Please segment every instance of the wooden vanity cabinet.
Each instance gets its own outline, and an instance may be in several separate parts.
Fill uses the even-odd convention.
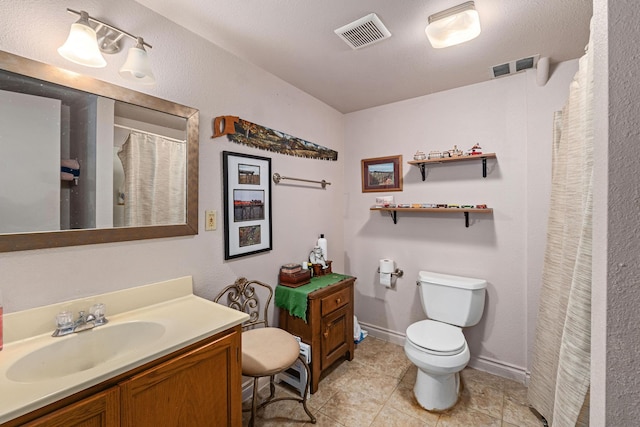
[[[106,427],[125,426],[129,427],[164,426],[176,427],[207,426],[219,426],[240,427],[242,423],[241,368],[241,327],[239,325],[214,336],[89,389],[89,398],[86,391],[65,399],[63,407],[56,403],[6,423],[1,426],[56,427]]]
[[[120,384],[122,421],[122,427],[193,426],[236,426],[241,424],[241,401],[239,355],[236,335],[228,335],[150,369]]]
[[[109,389],[98,393],[93,396],[89,397],[27,423],[22,425],[26,427],[116,427],[120,425],[120,391],[118,387],[113,387]]]
[[[353,336],[353,322],[354,310],[353,306],[355,277],[351,277],[308,294],[307,306],[307,321],[297,317],[291,316],[287,310],[280,309],[279,316],[279,327],[301,338],[303,342],[311,345],[311,361],[310,365],[311,375],[311,393],[315,393],[322,373],[340,358],[345,357],[349,360],[353,360],[355,347]]]

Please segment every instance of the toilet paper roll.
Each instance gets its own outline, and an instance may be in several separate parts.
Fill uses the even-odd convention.
[[[393,260],[389,259],[380,259],[379,262],[379,269],[380,273],[391,273],[395,272],[395,263]]]
[[[379,277],[380,285],[387,287],[385,288],[389,288],[391,287],[391,283],[392,277],[391,273],[380,273],[380,279]]]

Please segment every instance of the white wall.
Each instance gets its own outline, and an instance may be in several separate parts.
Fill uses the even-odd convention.
[[[407,326],[425,316],[421,308],[415,283],[419,269],[488,279],[486,308],[482,322],[466,331],[475,365],[500,374],[522,379],[528,366],[529,335],[534,331],[538,289],[544,242],[550,174],[550,160],[553,111],[560,109],[566,100],[570,81],[577,68],[577,60],[556,66],[546,87],[536,86],[534,73],[517,75],[353,113],[347,115],[345,174],[346,205],[345,232],[345,262],[349,270],[358,277],[356,289],[356,313],[360,322],[377,334],[401,342]],[[493,215],[470,215],[470,228],[465,228],[462,214],[424,214],[399,212],[396,226],[386,213],[370,212],[376,195],[393,194],[397,203],[429,203],[486,204],[494,209]],[[361,193],[360,159],[403,154],[404,190],[396,193]],[[428,151],[450,149],[455,145],[464,150],[479,142],[485,152],[497,152],[497,160],[488,160],[488,178],[482,178],[480,161],[439,165],[428,168],[427,180],[422,182],[418,168],[407,164],[417,150]],[[376,284],[377,260],[392,257],[406,275],[398,280],[396,289],[386,289]]]
[[[196,293],[210,298],[240,275],[275,283],[279,265],[306,258],[320,233],[325,233],[329,241],[329,253],[343,254],[343,116],[335,110],[267,73],[235,57],[130,0],[101,1],[31,2],[13,0],[0,2],[0,20],[3,29],[0,38],[0,49],[193,107],[200,110],[199,232],[197,236],[6,253],[0,254],[0,287],[3,291],[5,313],[65,300],[136,286],[186,275],[193,275]],[[272,158],[272,170],[286,176],[327,180],[333,184],[323,191],[317,186],[286,186],[282,184],[273,187],[273,214],[274,248],[271,252],[230,261],[223,261],[222,196],[221,154],[223,150],[248,153]],[[122,53],[107,57],[108,65],[105,69],[93,69],[75,65],[58,56],[56,50],[66,39],[70,26],[77,18],[66,12],[66,7],[86,12],[135,34],[141,34],[153,47],[150,56],[158,83],[154,86],[138,86],[120,79],[117,71],[124,62],[131,41],[127,41]],[[213,118],[220,115],[235,115],[339,151],[339,160],[335,162],[298,158],[248,148],[228,142],[225,138],[211,139]],[[204,210],[217,210],[220,216],[218,230],[204,233]],[[344,271],[342,257],[334,259],[335,271]],[[29,16],[29,25],[25,26],[25,16]]]

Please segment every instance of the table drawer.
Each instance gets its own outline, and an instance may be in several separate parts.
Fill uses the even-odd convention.
[[[324,316],[345,305],[350,302],[350,288],[347,287],[337,292],[325,297],[321,298],[321,316]]]

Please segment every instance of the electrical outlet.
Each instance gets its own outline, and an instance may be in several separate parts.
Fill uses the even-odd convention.
[[[216,230],[217,226],[217,212],[214,210],[209,210],[205,211],[205,231],[211,231]]]

